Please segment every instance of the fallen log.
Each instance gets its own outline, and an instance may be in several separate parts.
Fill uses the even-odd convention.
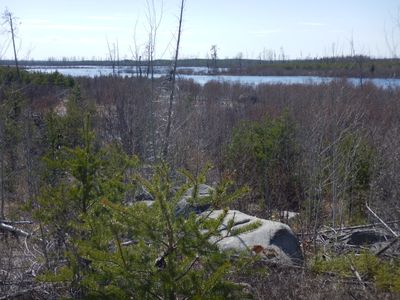
[[[24,220],[22,221],[18,221],[4,220],[0,220],[0,223],[15,225],[20,224],[32,224],[35,222],[31,221]]]
[[[393,245],[399,241],[400,237],[400,236],[398,236],[394,238],[389,244],[385,246],[376,253],[375,254],[376,256],[380,256],[382,254],[387,250],[393,246]]]
[[[332,228],[323,230],[317,231],[317,233],[309,232],[299,233],[296,235],[301,236],[307,236],[311,235],[328,233],[333,232],[347,231],[357,229],[364,229],[372,227],[381,226],[386,226],[379,222],[375,222],[377,223],[373,223],[362,225],[358,225],[343,227]],[[386,222],[387,226],[389,224],[393,224],[400,223],[400,220],[392,220],[394,221],[390,221]]]
[[[11,233],[17,236],[29,237],[31,234],[27,232],[13,226],[0,222],[0,230],[3,230]]]

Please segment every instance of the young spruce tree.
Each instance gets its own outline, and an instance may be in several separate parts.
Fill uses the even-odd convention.
[[[85,146],[72,149],[64,149],[63,154],[57,158],[63,178],[57,185],[45,188],[39,202],[38,218],[44,222],[47,228],[61,232],[64,247],[54,268],[44,276],[42,280],[67,284],[70,298],[105,299],[235,299],[244,297],[239,286],[229,279],[251,261],[251,257],[243,258],[232,257],[218,249],[217,242],[231,235],[242,233],[253,228],[244,227],[239,231],[231,231],[234,221],[228,222],[228,235],[222,235],[220,230],[228,209],[215,219],[208,218],[212,212],[199,215],[192,213],[187,217],[176,214],[177,204],[189,188],[193,187],[192,203],[210,203],[212,208],[227,207],[228,203],[243,194],[246,189],[242,189],[232,193],[228,192],[231,183],[222,183],[208,197],[202,198],[198,197],[198,185],[205,181],[206,170],[196,178],[183,170],[183,174],[188,180],[176,190],[168,168],[164,165],[155,168],[155,173],[151,180],[136,175],[136,184],[141,184],[155,198],[152,205],[138,202],[131,205],[123,204],[124,193],[136,185],[123,179],[127,168],[132,168],[136,162],[124,157],[121,153],[115,155],[109,150],[93,150],[92,135],[85,129]]]

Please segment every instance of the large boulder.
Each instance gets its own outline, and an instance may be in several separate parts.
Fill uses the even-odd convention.
[[[304,258],[297,238],[288,225],[278,222],[262,219],[252,216],[246,214],[236,210],[229,210],[223,222],[222,228],[220,230],[223,237],[227,233],[226,227],[229,221],[233,219],[235,224],[231,230],[235,230],[253,223],[260,225],[255,229],[234,236],[229,236],[217,242],[220,249],[225,250],[251,251],[257,254],[262,255],[274,262],[278,262],[288,264],[302,264]],[[210,215],[211,218],[217,218],[224,211],[220,210],[215,210]],[[203,214],[208,214],[208,211]]]
[[[197,199],[200,201],[196,202],[192,201],[193,197],[194,187],[190,188],[185,192],[175,208],[175,216],[184,216],[186,219],[192,211],[197,214],[200,214],[210,208],[210,203],[201,203],[201,198],[202,199],[211,195],[214,190],[211,186],[204,184],[199,184],[197,191]],[[141,203],[146,205],[149,207],[154,204],[154,197],[150,193],[143,189],[135,198],[134,204],[139,204]]]
[[[211,207],[209,203],[202,204],[204,203],[194,203],[192,200],[194,195],[193,194],[194,190],[193,187],[186,191],[181,200],[177,204],[175,211],[175,216],[183,216],[187,218],[189,214],[193,212],[199,214],[205,211]],[[197,198],[201,200],[203,198],[210,196],[214,190],[211,186],[204,184],[199,184],[197,191]]]

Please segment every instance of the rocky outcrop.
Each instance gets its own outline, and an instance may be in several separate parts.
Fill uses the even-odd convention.
[[[251,224],[259,224],[258,228],[233,236],[229,236],[216,243],[221,249],[226,250],[231,249],[241,251],[251,251],[257,254],[262,255],[274,262],[278,262],[288,264],[302,264],[303,260],[303,256],[298,239],[294,234],[288,225],[278,222],[262,219],[248,215],[236,210],[230,210],[224,219],[221,231],[222,236],[227,235],[226,228],[229,220],[233,219],[235,224],[232,230],[237,230],[244,226]],[[222,212],[222,210],[216,210],[210,214],[210,218],[217,218]]]
[[[244,226],[255,224],[260,225],[256,228],[239,234],[234,236],[229,236],[217,242],[220,249],[225,250],[249,251],[264,256],[273,262],[278,262],[288,264],[302,264],[303,260],[303,256],[298,239],[294,234],[288,225],[278,222],[262,219],[252,216],[246,214],[236,210],[229,210],[220,229],[222,236],[227,235],[227,224],[232,218],[235,224],[232,229],[234,231],[239,230]],[[224,211],[220,210],[209,212],[210,204],[202,201],[201,200],[211,195],[214,190],[212,187],[205,184],[199,184],[197,192],[197,197],[198,201],[193,201],[193,188],[188,189],[178,203],[175,209],[175,215],[187,217],[193,212],[196,214],[206,216],[212,218],[216,218]],[[136,203],[143,203],[150,207],[154,202],[150,200],[145,201],[139,201]]]

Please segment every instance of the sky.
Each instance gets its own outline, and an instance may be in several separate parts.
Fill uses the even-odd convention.
[[[289,59],[351,54],[353,49],[355,53],[377,57],[393,56],[397,43],[400,53],[400,0],[191,0],[186,0],[183,18],[183,27],[181,39],[180,58],[204,58],[208,56],[212,45],[216,45],[218,58],[241,57],[255,59],[261,58],[266,59],[284,57]],[[119,58],[131,59],[135,50],[143,57],[150,30],[148,18],[149,14],[148,4],[154,2],[155,18],[160,23],[157,30],[155,54],[156,58],[169,59],[173,57],[175,47],[179,16],[180,0],[1,0],[0,8],[3,13],[7,8],[16,17],[17,37],[16,41],[19,59],[72,59],[106,59],[110,53],[108,49],[118,45]],[[0,58],[5,59],[13,57],[8,25],[3,22],[0,33]]]

